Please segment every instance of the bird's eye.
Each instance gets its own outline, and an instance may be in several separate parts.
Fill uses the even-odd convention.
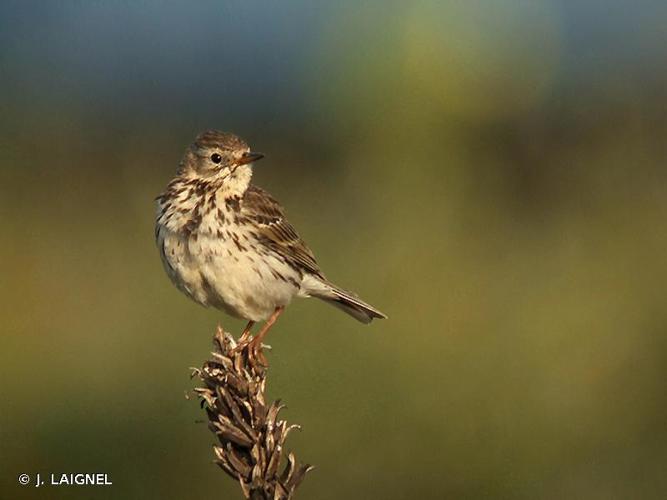
[[[219,164],[222,160],[221,154],[215,153],[211,155],[210,158],[213,163]]]

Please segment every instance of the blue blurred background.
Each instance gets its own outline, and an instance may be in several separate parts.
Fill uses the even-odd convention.
[[[296,301],[271,334],[269,396],[283,398],[290,407],[282,416],[304,427],[289,443],[300,459],[318,465],[301,487],[299,498],[335,499],[488,498],[665,498],[667,451],[667,307],[667,224],[667,4],[663,1],[592,0],[357,2],[241,2],[3,2],[0,6],[0,305],[0,498],[239,498],[239,488],[212,464],[211,437],[196,401],[185,401],[189,371],[206,359],[216,323],[238,332],[243,324],[189,302],[167,281],[153,243],[154,198],[170,179],[187,144],[204,128],[234,131],[268,157],[256,166],[255,181],[279,198],[329,277],[386,311],[391,319],[366,327],[316,301]],[[17,486],[19,473],[107,472],[114,486],[40,489]]]

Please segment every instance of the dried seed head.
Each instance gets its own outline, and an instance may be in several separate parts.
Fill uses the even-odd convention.
[[[232,336],[218,327],[214,339],[214,350],[212,358],[204,363],[201,369],[193,369],[192,375],[203,381],[203,386],[194,389],[206,411],[210,429],[216,435],[219,445],[214,446],[215,462],[234,479],[238,481],[245,497],[255,499],[290,500],[307,472],[313,468],[309,465],[298,463],[291,452],[285,460],[284,453],[284,443],[289,432],[299,425],[288,426],[286,422],[278,419],[279,412],[285,407],[276,401],[267,406],[265,402],[266,368],[249,357],[247,345],[237,346]]]

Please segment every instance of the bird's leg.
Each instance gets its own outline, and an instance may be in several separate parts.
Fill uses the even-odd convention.
[[[254,321],[250,320],[247,324],[241,335],[238,340],[237,345],[234,349],[234,353],[240,351],[249,344],[249,338],[251,330],[255,323]]]
[[[284,310],[284,305],[276,308],[272,314],[267,320],[253,340],[250,343],[250,349],[254,357],[259,357],[261,363],[267,366],[266,360],[261,352],[261,346],[264,338],[269,330],[277,320]]]
[[[247,324],[240,337],[238,341],[239,346],[240,345],[246,343],[250,334],[250,332],[255,323],[254,321],[250,320]]]

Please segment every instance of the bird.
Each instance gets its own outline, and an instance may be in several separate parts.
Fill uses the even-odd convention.
[[[252,183],[254,163],[263,158],[263,154],[252,151],[246,142],[235,134],[216,130],[208,130],[199,134],[186,150],[173,179],[156,199],[157,204],[155,238],[163,266],[172,283],[189,298],[206,307],[213,307],[248,322],[240,337],[239,345],[250,345],[252,353],[261,354],[262,340],[294,297],[315,297],[335,306],[363,323],[370,323],[374,318],[383,319],[387,316],[352,293],[330,282],[320,269],[313,253],[286,218],[285,211],[279,202],[265,190]],[[253,325],[264,322],[256,336],[248,341]]]

